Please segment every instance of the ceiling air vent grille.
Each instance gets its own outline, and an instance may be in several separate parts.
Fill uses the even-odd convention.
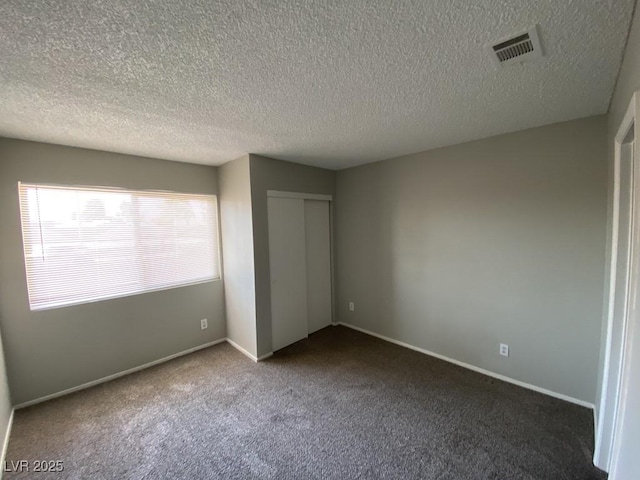
[[[491,46],[490,48],[493,59],[499,65],[504,66],[514,63],[521,63],[542,56],[542,52],[536,26],[525,33],[518,35]]]

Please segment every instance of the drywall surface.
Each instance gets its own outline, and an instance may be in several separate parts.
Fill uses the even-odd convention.
[[[255,357],[257,352],[256,345],[256,299],[254,285],[254,266],[252,216],[249,155],[246,155],[238,159],[227,163],[219,168],[221,223],[223,250],[223,264],[225,283],[225,293],[227,337]]]
[[[621,406],[617,423],[615,445],[612,453],[613,459],[610,474],[611,480],[624,480],[636,478],[640,469],[640,458],[638,454],[638,447],[640,439],[640,411],[638,407],[640,400],[640,327],[637,323],[639,319],[635,317],[636,324],[630,327],[628,340],[630,347],[626,350],[624,382],[621,389],[624,396],[624,402]]]
[[[255,265],[255,285],[257,316],[257,327],[258,357],[272,352],[270,271],[269,264],[269,244],[267,202],[267,190],[333,195],[335,199],[336,189],[336,172],[329,170],[282,161],[251,154],[251,191],[253,215],[253,230]]]
[[[6,365],[3,345],[2,338],[0,338],[0,448],[2,448],[4,440],[8,440],[6,437],[7,432],[10,427],[9,423],[11,419],[12,410],[13,410],[10,394],[6,370]]]
[[[634,91],[640,90],[640,16],[637,5],[632,23],[622,63],[616,85],[611,101],[609,113],[609,124],[610,128],[609,133],[615,135],[629,103],[632,95]]]
[[[640,90],[640,15],[636,9],[618,79],[612,98],[608,118],[608,133],[607,152],[609,163],[609,180],[607,242],[607,249],[605,285],[605,292],[608,292],[609,286],[610,257],[613,199],[613,182],[614,144],[615,136],[634,92]],[[603,314],[602,333],[601,366],[604,364],[604,359],[606,336],[607,312],[606,307]],[[600,375],[598,385],[600,390],[602,380]]]
[[[18,181],[59,184],[113,186],[131,188],[166,190],[192,193],[217,194],[217,168],[212,168],[90,150],[0,138],[0,216],[2,223],[0,234],[0,317],[10,387],[14,404],[22,403],[141,365],[209,342],[225,336],[223,284],[219,281],[44,311],[30,311],[27,294],[17,186]],[[209,328],[203,331],[199,325],[202,318],[208,318]]]
[[[634,92],[640,90],[640,15],[636,8],[616,86],[612,96],[608,119],[608,138],[607,145],[608,171],[608,211],[605,271],[605,283],[604,287],[605,297],[602,319],[601,340],[597,390],[596,411],[601,424],[599,444],[601,448],[596,449],[600,454],[595,457],[595,464],[601,468],[606,469],[609,459],[609,447],[613,432],[613,410],[608,408],[604,411],[600,396],[603,388],[607,388],[603,381],[605,363],[608,317],[608,299],[610,284],[612,221],[613,217],[614,145],[615,137]]]
[[[600,337],[606,213],[606,117],[600,116],[518,132],[337,172],[337,250],[338,320],[472,365],[587,402],[594,402]],[[508,359],[498,354],[499,342],[511,346]],[[348,311],[349,301],[355,302],[355,312]]]

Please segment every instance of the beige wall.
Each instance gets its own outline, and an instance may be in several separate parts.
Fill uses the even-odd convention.
[[[0,317],[9,381],[13,402],[19,404],[116,373],[225,337],[223,290],[222,280],[162,291],[43,311],[30,312],[27,295],[17,190],[17,181],[79,185],[99,185],[211,194],[217,194],[217,169],[213,168],[89,150],[9,139],[0,139],[0,216],[2,223],[0,234]],[[202,318],[208,318],[209,328],[203,331],[199,325]]]
[[[255,264],[255,284],[257,315],[257,327],[258,357],[272,352],[271,337],[271,302],[269,256],[269,244],[267,206],[267,190],[322,194],[335,196],[336,172],[329,170],[282,161],[251,154],[250,158],[251,162],[251,190],[253,214],[253,229]]]
[[[523,131],[339,171],[337,181],[338,320],[484,369],[587,402],[595,400],[600,335],[606,215],[606,117],[600,116]],[[511,354],[508,359],[497,354],[500,342],[510,344]],[[355,312],[348,311],[348,301],[355,301]]]
[[[253,246],[252,212],[249,156],[245,155],[220,167],[220,198],[226,313],[227,337],[253,357],[257,357],[256,328],[256,301],[254,281],[255,276]]]

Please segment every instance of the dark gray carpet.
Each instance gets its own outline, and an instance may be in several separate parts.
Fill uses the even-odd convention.
[[[593,429],[590,410],[514,386],[341,327],[330,327],[282,351],[266,361],[256,365],[226,343],[93,388],[16,412],[6,461],[63,460],[63,473],[37,474],[5,473],[5,478],[140,479],[346,479],[350,478],[439,479],[596,479],[607,478],[591,465]]]

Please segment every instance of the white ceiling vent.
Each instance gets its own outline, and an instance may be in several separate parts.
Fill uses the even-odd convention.
[[[542,56],[542,52],[536,26],[523,33],[489,46],[492,58],[497,65],[504,66],[513,64],[526,62]]]

